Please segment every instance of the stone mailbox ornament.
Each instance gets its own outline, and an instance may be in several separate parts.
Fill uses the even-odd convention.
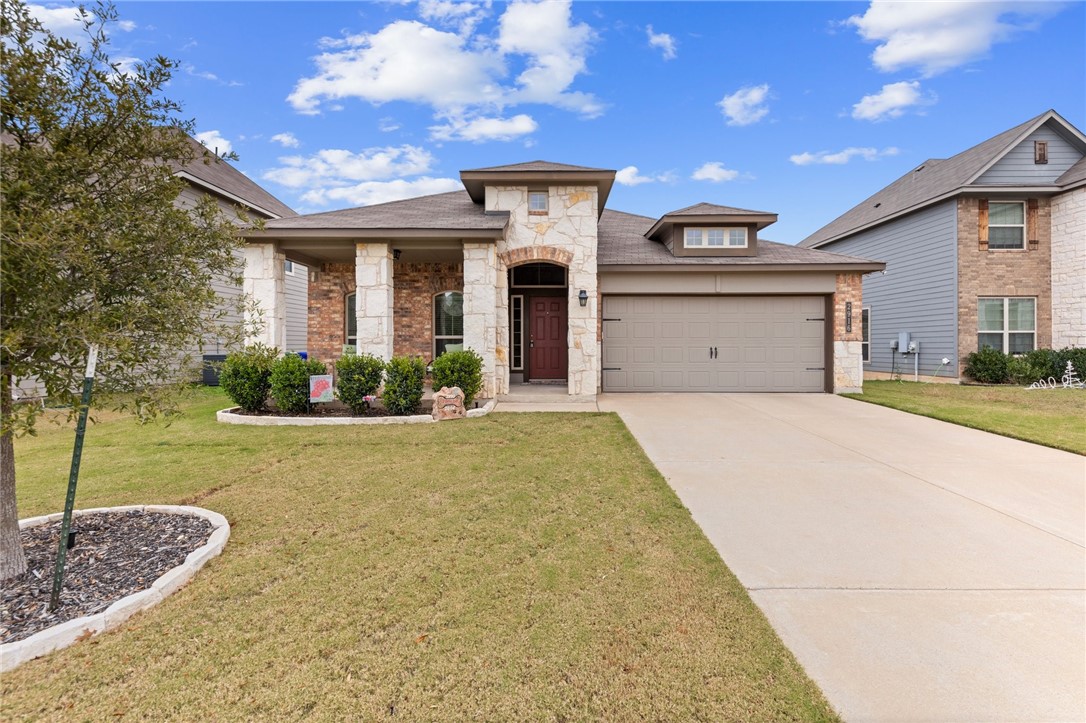
[[[435,392],[433,397],[432,418],[438,421],[454,419],[461,419],[466,417],[466,411],[464,403],[464,392],[458,387],[442,387],[439,391]]]

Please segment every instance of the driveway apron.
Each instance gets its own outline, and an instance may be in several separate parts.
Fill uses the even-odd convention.
[[[600,409],[617,412],[793,653],[846,721],[1084,721],[1086,712],[1086,458],[886,408],[829,395],[681,394],[608,395],[600,396]]]

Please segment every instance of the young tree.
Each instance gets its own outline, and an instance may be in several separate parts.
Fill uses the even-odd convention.
[[[210,199],[187,211],[175,203],[185,183],[174,174],[181,164],[205,162],[189,137],[192,123],[179,118],[180,107],[161,94],[176,64],[162,56],[126,70],[108,60],[109,30],[118,17],[112,5],[104,2],[83,13],[85,36],[79,44],[55,36],[34,19],[21,0],[2,0],[2,98],[0,102],[0,201],[3,215],[0,227],[0,582],[23,573],[27,569],[18,534],[13,436],[34,431],[37,406],[12,403],[13,383],[36,378],[51,399],[76,411],[89,344],[100,346],[95,402],[129,409],[144,419],[171,412],[182,380],[192,379],[193,353],[203,339],[227,335],[227,310],[217,307],[213,279],[227,277],[237,282],[235,220]]]

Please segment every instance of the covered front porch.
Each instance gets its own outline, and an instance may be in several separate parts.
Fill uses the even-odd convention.
[[[350,349],[387,360],[394,356],[418,356],[429,362],[447,350],[472,349],[483,358],[484,396],[493,397],[508,390],[508,295],[505,270],[497,255],[495,239],[409,238],[362,240],[347,238],[317,238],[251,239],[245,250],[244,290],[256,304],[249,312],[250,340],[284,349],[284,264],[288,260],[307,265],[309,271],[307,354],[326,362],[333,362]]]

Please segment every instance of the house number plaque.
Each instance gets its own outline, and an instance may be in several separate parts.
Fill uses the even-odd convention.
[[[846,302],[846,320],[846,333],[851,333],[852,329],[852,302]]]

